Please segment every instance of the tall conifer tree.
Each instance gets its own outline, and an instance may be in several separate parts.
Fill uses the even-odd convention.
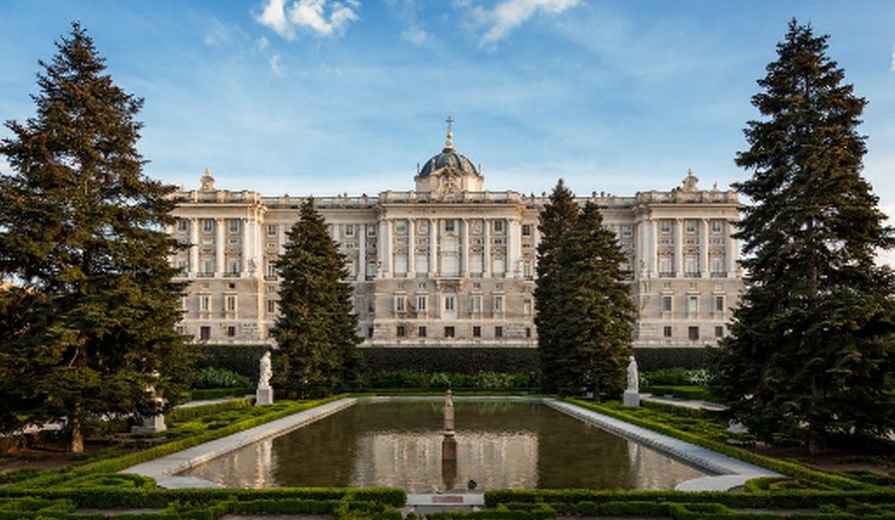
[[[175,203],[169,196],[175,188],[148,179],[141,173],[144,162],[136,147],[142,124],[134,120],[143,103],[114,84],[90,37],[76,22],[69,36],[57,43],[58,53],[50,63],[40,62],[43,72],[37,76],[40,94],[33,96],[38,114],[24,122],[6,122],[14,137],[3,139],[0,149],[15,173],[0,175],[0,277],[13,285],[2,295],[0,356],[2,419],[6,428],[59,420],[69,427],[71,452],[83,451],[83,422],[100,414],[154,413],[157,404],[148,388],[152,385],[160,396],[176,396],[176,370],[185,368],[183,340],[173,329],[180,318],[181,285],[171,282],[175,272],[168,259],[178,246],[165,232]]]
[[[537,274],[535,293],[537,312],[535,319],[538,335],[538,350],[541,374],[542,390],[551,393],[558,393],[560,380],[563,376],[563,367],[568,363],[565,359],[567,353],[563,351],[562,334],[557,325],[560,311],[554,303],[563,290],[558,277],[561,266],[558,256],[562,237],[574,225],[580,211],[573,194],[560,179],[551,194],[548,202],[540,213],[539,222],[540,241],[538,245]]]
[[[622,266],[625,259],[614,232],[603,227],[602,215],[596,203],[588,202],[572,227],[563,235],[557,257],[559,266],[557,277],[560,289],[553,300],[555,329],[562,358],[562,375],[556,383],[560,394],[576,394],[583,388],[592,393],[597,400],[602,394],[619,398],[626,386],[626,368],[632,351],[632,338],[635,310]]]
[[[895,402],[891,393],[895,343],[893,335],[893,276],[889,269],[875,265],[876,249],[892,247],[892,230],[882,224],[885,218],[869,185],[860,175],[866,140],[857,130],[866,100],[855,96],[851,85],[843,83],[844,73],[826,54],[828,36],[815,36],[811,27],[791,21],[785,40],[777,46],[778,59],[767,66],[767,75],[757,83],[764,89],[751,100],[764,119],[749,122],[745,134],[751,148],[738,154],[736,164],[753,172],[751,179],[734,186],[753,202],[745,208],[738,235],[743,241],[746,289],[730,329],[732,335],[721,344],[714,390],[728,402],[734,415],[758,435],[769,439],[774,433],[806,434],[811,452],[822,452],[830,435],[846,433],[881,433],[895,426]]]
[[[323,216],[316,210],[313,199],[309,198],[301,206],[299,219],[290,230],[284,253],[277,263],[282,280],[279,295],[279,315],[272,333],[279,347],[275,355],[274,386],[300,398],[320,397],[349,389],[354,385],[359,374],[360,355],[357,348],[362,339],[357,335],[358,322],[352,303],[352,287],[344,281],[348,276],[344,257],[329,234]]]

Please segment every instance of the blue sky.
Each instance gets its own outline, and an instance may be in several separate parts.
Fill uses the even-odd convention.
[[[353,195],[412,189],[416,167],[443,147],[446,117],[453,116],[456,148],[483,168],[486,189],[547,193],[561,176],[578,195],[601,191],[621,195],[676,187],[691,168],[706,189],[716,182],[721,190],[749,175],[733,164],[735,153],[747,147],[741,129],[758,114],[749,102],[792,17],[812,25],[817,33],[830,35],[828,55],[844,69],[857,94],[869,99],[861,131],[869,136],[865,172],[887,211],[895,210],[895,66],[895,1],[663,0],[259,0],[231,1],[136,0],[3,0],[0,9],[0,118],[22,120],[32,115],[38,59],[49,60],[55,53],[54,43],[77,19],[93,38],[117,85],[146,100],[141,118],[145,125],[140,145],[148,176],[193,189],[207,166],[221,188],[256,190],[268,195]]]

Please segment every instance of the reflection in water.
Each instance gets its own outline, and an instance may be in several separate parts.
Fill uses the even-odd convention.
[[[182,473],[233,487],[326,486],[400,486],[413,494],[464,488],[468,480],[475,480],[481,489],[589,488],[596,489],[664,489],[706,473],[539,404],[462,401],[456,404],[456,461],[442,461],[443,424],[442,403],[434,402],[363,403],[282,436],[239,449]]]

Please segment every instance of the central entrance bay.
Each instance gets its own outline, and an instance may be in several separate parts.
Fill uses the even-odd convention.
[[[341,412],[284,435],[241,448],[182,473],[232,487],[332,486],[337,487],[381,486],[402,487],[410,493],[432,493],[466,488],[471,479],[479,489],[531,489],[566,488],[617,489],[664,489],[707,474],[660,453],[590,425],[541,404],[499,401],[456,401],[456,461],[442,461],[443,419],[441,401],[393,401],[389,402],[361,402]]]

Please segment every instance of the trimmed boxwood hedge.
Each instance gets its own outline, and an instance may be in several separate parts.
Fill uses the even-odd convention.
[[[452,373],[475,374],[481,372],[496,372],[522,374],[530,374],[539,372],[537,348],[465,347],[424,347],[380,347],[360,348],[368,374],[406,370],[427,373]],[[265,345],[222,345],[194,344],[189,346],[199,353],[196,369],[210,367],[230,370],[254,380],[258,377],[258,361],[265,351],[272,347]],[[658,347],[634,349],[641,372],[673,368],[696,369],[705,368],[710,347]]]

